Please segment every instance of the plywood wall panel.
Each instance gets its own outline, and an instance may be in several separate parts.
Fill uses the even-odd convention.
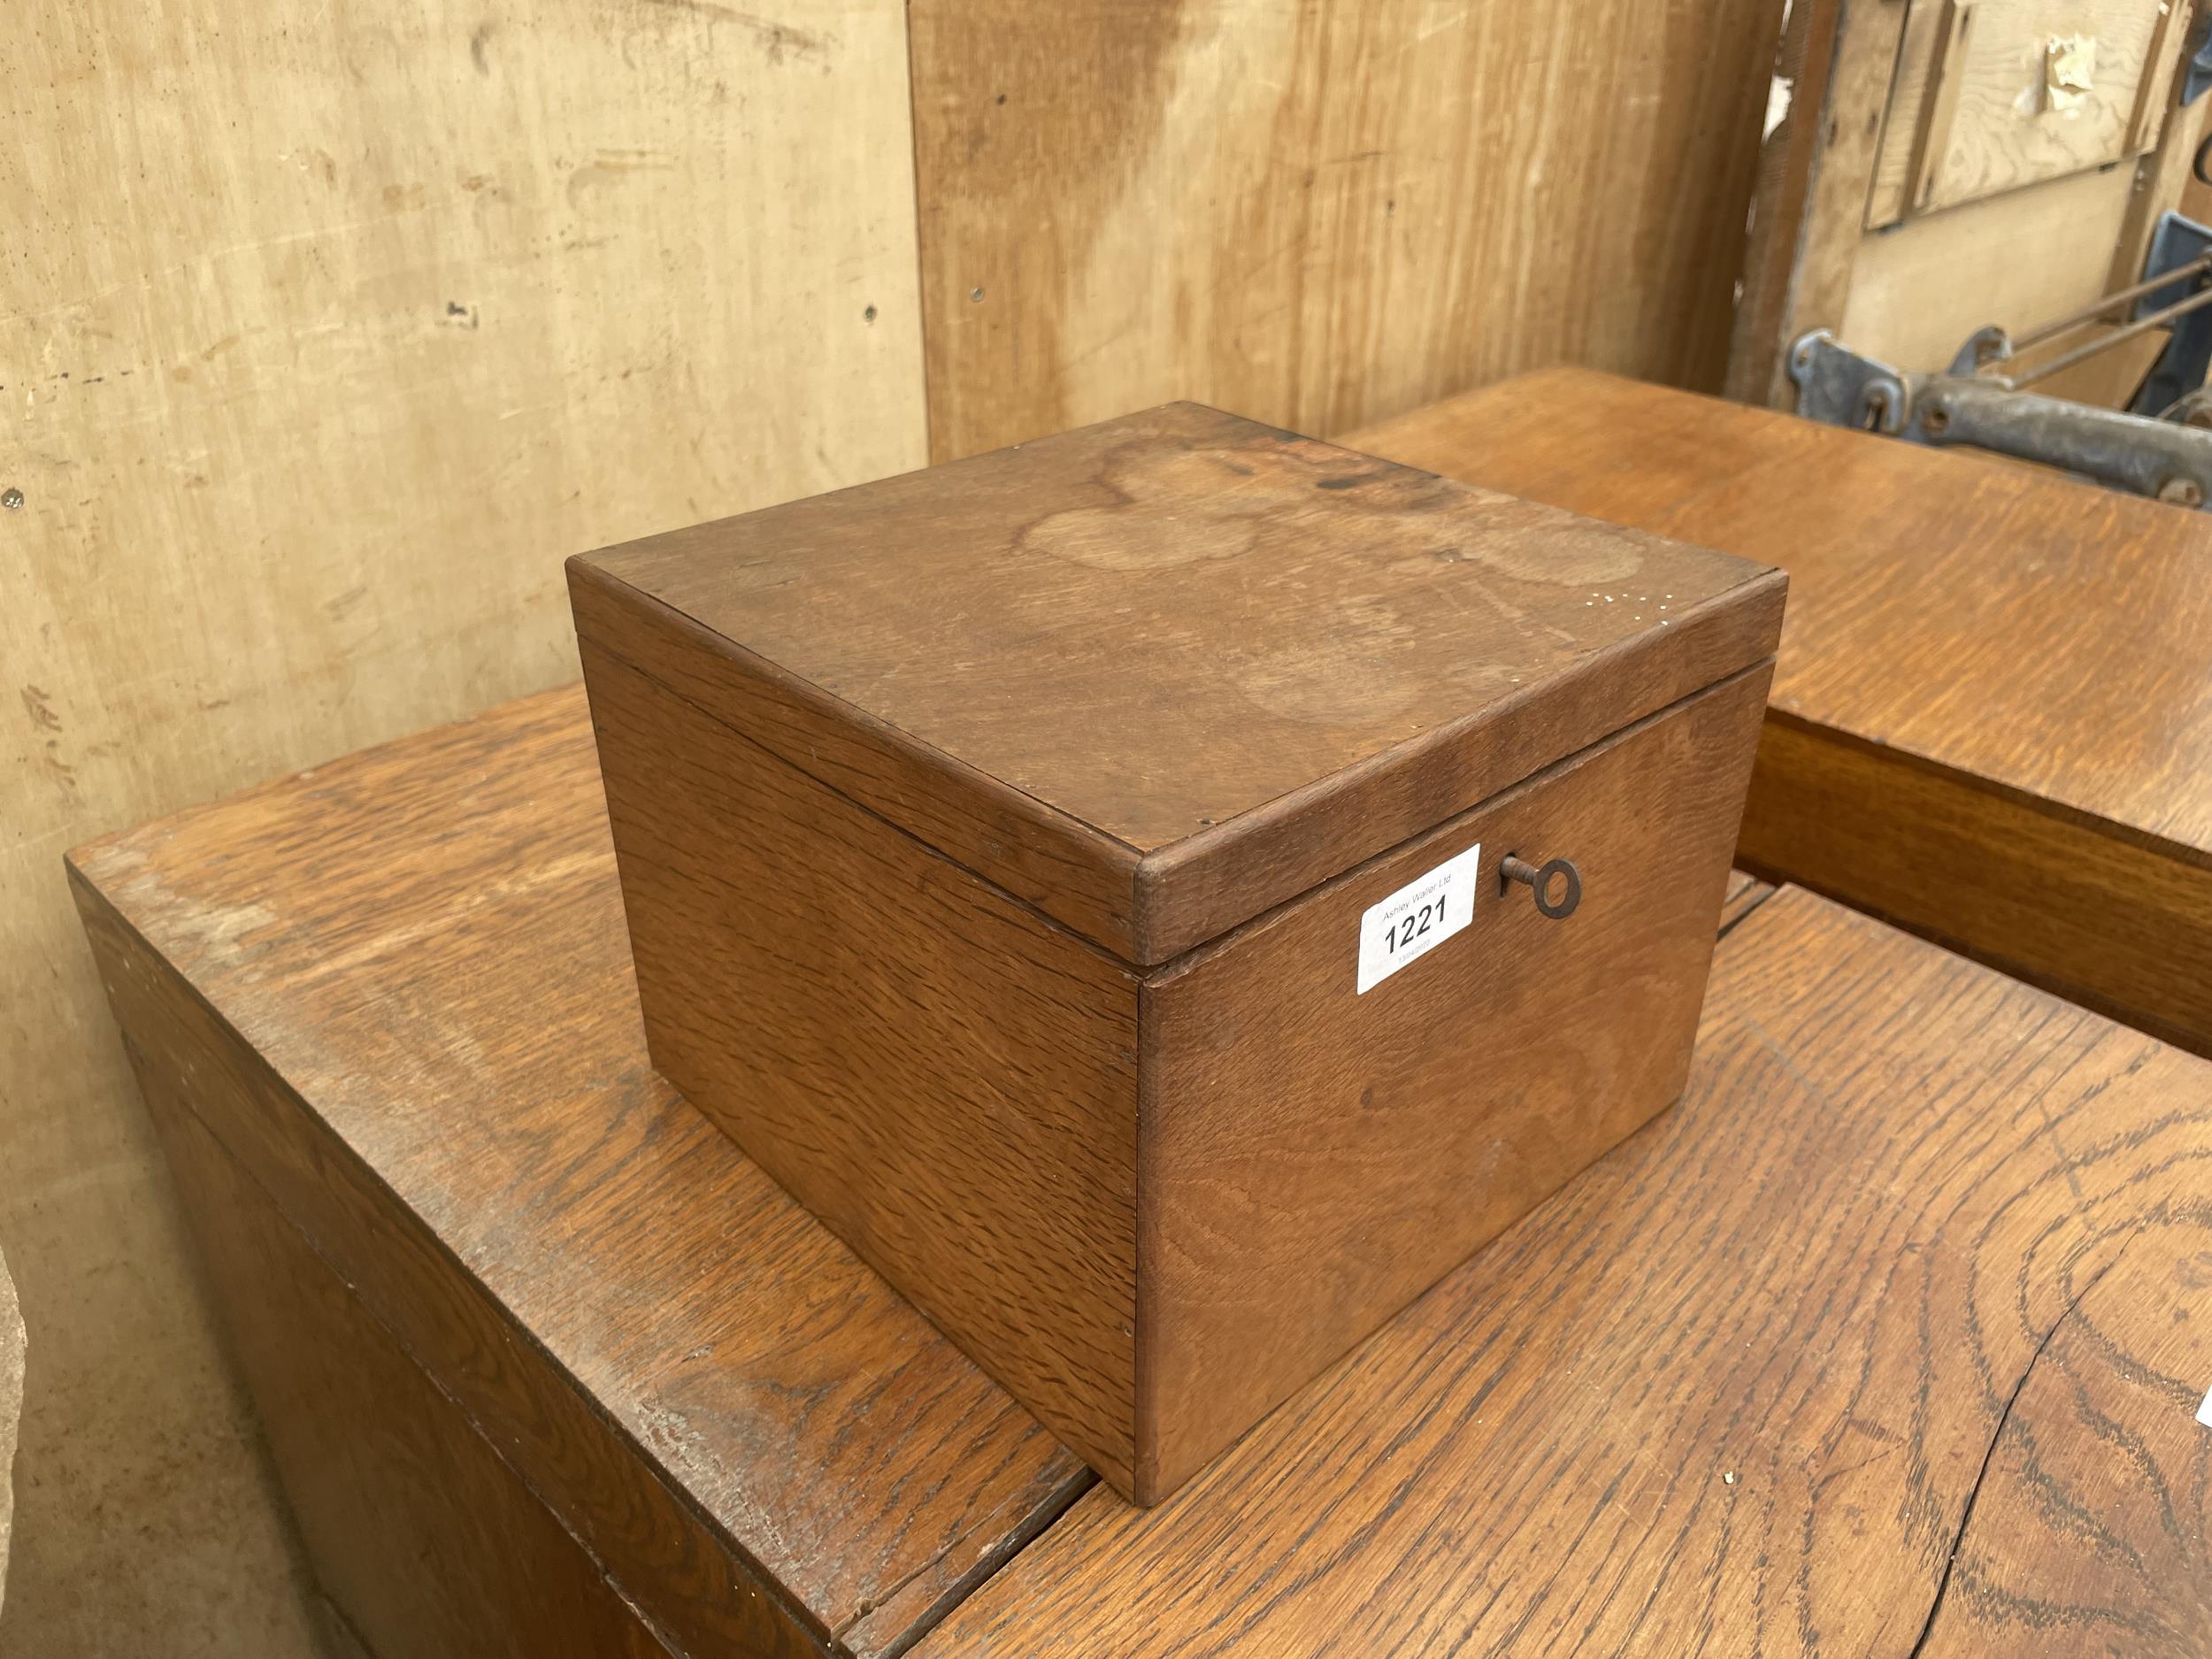
[[[173,1212],[70,909],[59,855],[87,836],[574,675],[561,559],[580,549],[920,465],[925,442],[905,31],[901,0],[787,0],[772,15],[701,0],[428,0],[331,7],[39,0],[12,10],[0,165],[0,488],[22,492],[0,528],[0,1228],[33,1336],[3,1655],[290,1654],[308,1640],[288,1533],[180,1256]]]
[[[1569,359],[1704,388],[1719,382],[1781,0],[1373,0],[1356,5],[1297,0],[914,0],[910,21],[933,454],[947,459],[1181,396],[1327,434],[1525,367]]]

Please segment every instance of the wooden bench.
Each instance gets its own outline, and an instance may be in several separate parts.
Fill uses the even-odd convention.
[[[1896,1656],[2107,1638],[2166,1654],[2212,1642],[2202,1495],[2211,1440],[2192,1417],[2212,1372],[2212,1232],[2200,1198],[2212,1151],[2212,1066],[1803,892],[1740,882],[1732,894],[1686,1099],[1517,1225],[1161,1508],[1139,1512],[1102,1487],[654,1076],[644,1062],[588,722],[571,690],[382,748],[83,849],[73,857],[81,910],[321,1582],[378,1655],[852,1654],[1385,1654],[1509,1647],[1517,1654],[1785,1648]]]
[[[1739,856],[1759,871],[1838,896],[2200,1052],[2212,1052],[2212,518],[1955,451],[1944,453],[1590,372],[1551,370],[1448,401],[1352,435],[1349,445],[1471,482],[1781,565],[1792,577],[1785,631]]]

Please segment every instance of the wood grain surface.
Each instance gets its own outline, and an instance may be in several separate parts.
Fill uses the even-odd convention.
[[[651,1070],[645,1057],[594,750],[580,690],[526,701],[79,849],[77,891],[121,1025],[250,1179],[647,1618],[686,1651],[894,1653],[1088,1481],[1080,1466]]]
[[[1607,377],[1563,372],[1511,383],[1362,434],[1358,442],[1386,455],[1616,521],[1787,565],[1793,592],[1743,845],[1750,862],[1871,908],[2203,1049],[2212,1045],[2212,526],[2201,516],[2122,495]]]
[[[1742,402],[1794,406],[1786,365],[1791,342],[1824,326],[1860,350],[1909,370],[1943,369],[1972,331],[1995,321],[2020,335],[2138,279],[2157,216],[2178,205],[2207,111],[2203,102],[2180,106],[2175,70],[2192,40],[2188,0],[1805,0],[1792,8],[1778,74],[1791,83],[1790,115],[1764,146],[1726,388]],[[2099,42],[2092,97],[2072,115],[2047,107],[2042,64],[2051,38],[2079,32]],[[2053,380],[2053,394],[2124,407],[2148,358],[2125,346]],[[1923,161],[1932,189],[1928,211],[1909,211]],[[1947,38],[1960,48],[1936,60]]]
[[[1675,1100],[1683,1087],[1770,673],[1762,664],[1579,753],[1289,906],[1154,973],[1143,984],[1139,1333],[1140,1496],[1169,1493],[1251,1425],[1489,1240]],[[1354,972],[1363,912],[1472,846],[1481,853],[1468,929],[1363,994]],[[1583,892],[1573,915],[1551,920],[1497,871],[1505,855],[1574,860]]]
[[[1088,1463],[1125,1489],[1132,1486],[1136,1431],[1138,977],[1131,969],[586,642],[586,665],[647,1037],[657,1068]]]
[[[583,636],[1125,959],[1154,965],[1439,822],[1539,768],[1771,653],[1784,581],[1763,566],[1598,526],[1186,403],[900,479],[653,538],[572,562]]]
[[[1739,868],[1730,870],[1724,897],[1719,930],[1722,936],[1778,891],[1775,887]]]
[[[1780,0],[1368,1],[1356,6],[1267,0],[919,0],[911,9],[917,173],[933,459],[949,460],[1186,396],[1326,434],[1502,375],[1563,359],[1706,387],[1718,384]],[[1611,280],[1624,259],[1637,280]]]
[[[936,1629],[926,1655],[1364,1655],[1432,1653],[1909,1655],[2207,1653],[2212,1439],[2191,1420],[2212,1373],[2205,1172],[2212,1164],[2212,1067],[1803,891],[1786,890],[1755,909],[1721,943],[1686,1098],[1472,1261],[1164,1505],[1137,1511],[1096,1491]]]
[[[1779,71],[1791,79],[1793,98],[1784,126],[1767,142],[1741,273],[1743,281],[1725,380],[1729,396],[1751,403],[1793,403],[1786,365],[1793,342],[1812,327],[1838,327],[1851,291],[1853,271],[1907,7],[1896,0],[1797,0],[1790,8]]]
[[[2020,972],[2065,995],[2195,1050],[2212,1051],[2212,873],[2200,860],[2175,857],[2108,825],[2086,822],[1847,734],[1776,713],[1762,736],[1755,786],[1746,810],[1738,856],[1765,870],[1788,872],[1961,949]]]
[[[2088,170],[2139,153],[2157,138],[2157,123],[2142,113],[2145,105],[2162,117],[2183,34],[2170,23],[2181,0],[1912,0],[1900,51],[1865,220],[1868,229],[1892,223],[1909,212],[1934,211],[2001,192]],[[2077,105],[2058,107],[2046,85],[2046,58],[2051,40],[2076,35],[2094,42],[2091,83]]]
[[[282,1216],[192,1110],[176,1079],[154,1064],[137,1070],[237,1360],[247,1374],[264,1427],[326,1592],[379,1659],[536,1659],[564,1652],[625,1659],[670,1659],[671,1655],[588,1555]]]
[[[0,1659],[91,1654],[300,1659],[316,1645],[298,1546],[191,1271],[187,1235],[82,942],[60,855],[91,838],[576,676],[560,557],[573,550],[921,465],[926,457],[904,7],[901,1],[403,0],[390,5],[268,8],[221,0],[39,0],[11,7],[0,107],[0,488],[23,498],[0,519],[0,1233],[39,1345],[24,1405],[20,1520]]]

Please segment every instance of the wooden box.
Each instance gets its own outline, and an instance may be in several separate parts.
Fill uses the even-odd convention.
[[[1770,567],[1575,518],[1187,404],[571,560],[571,585],[652,1059],[690,1098],[1124,1494],[1156,1502],[1467,1255],[1663,1108],[1682,1089],[1781,618],[1786,579]],[[1508,863],[1571,862],[1543,885],[1548,917]]]

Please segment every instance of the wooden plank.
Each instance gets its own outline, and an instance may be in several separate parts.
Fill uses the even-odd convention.
[[[1906,13],[1886,105],[1864,224],[1870,230],[1896,223],[1907,211],[1911,184],[1926,156],[1928,131],[1933,102],[1930,94],[1953,35],[1964,13],[1951,9],[1953,0],[1902,0]]]
[[[1724,390],[1740,401],[1766,403],[1776,396],[1774,379],[1785,359],[1779,343],[1790,311],[1800,239],[1805,226],[1823,127],[1799,107],[1813,110],[1826,95],[1843,0],[1793,0],[1786,13],[1774,66],[1773,87],[1789,100],[1763,140],[1754,189]]]
[[[622,1659],[672,1659],[666,1647],[572,1538],[227,1155],[157,1067],[139,1073],[238,1361],[250,1377],[266,1433],[329,1595],[380,1659],[535,1659],[549,1652],[578,1651]],[[414,1455],[392,1456],[396,1441]]]
[[[2190,0],[2158,0],[2153,33],[2146,50],[2144,69],[2138,77],[2124,148],[2124,154],[2139,155],[2154,148],[2159,141],[2170,106],[2177,105],[2177,81],[2194,8]]]
[[[1517,1655],[1809,1648],[1895,1659],[1932,1652],[2202,1652],[2208,1536],[2188,1506],[2208,1455],[2192,1415],[2212,1360],[2196,1171],[2212,1154],[2212,1067],[1800,890],[1755,910],[1722,944],[1683,1102],[1512,1230],[1165,1505],[1139,1512],[1095,1493],[932,1633],[921,1654],[1025,1655],[1510,1651]],[[2085,1416],[2078,1382],[2111,1417]]]
[[[2212,788],[2200,758],[2212,749],[2212,526],[2202,516],[2085,486],[1604,377],[1563,373],[1475,394],[1361,436],[1371,449],[1503,489],[1716,547],[1787,559],[1793,581],[1763,757],[1747,818],[1746,856],[2107,1007],[2200,1049],[2212,1041]]]
[[[1924,211],[1935,205],[1937,190],[1946,167],[1952,158],[1957,113],[1968,76],[1969,36],[1977,16],[1985,15],[1972,0],[1942,0],[1924,112],[1915,138],[1910,173],[1909,196],[1916,206]]]
[[[2212,875],[2204,866],[2002,789],[1976,786],[1977,780],[1871,751],[1862,741],[1778,712],[1762,740],[1757,779],[1747,810],[1738,856],[1754,868],[1780,872],[2039,981],[2187,1047],[2212,1050]]]
[[[1913,0],[1865,222],[1868,229],[2119,162],[2140,153],[2154,142],[2180,43],[2170,19],[2189,0]],[[2046,84],[2052,42],[2077,38],[2093,43],[2088,87],[2070,104]]]
[[[933,457],[947,460],[1185,396],[1324,435],[1503,373],[1565,358],[1709,387],[1719,381],[1779,0],[1577,0],[1536,6],[1512,0],[1389,0],[1354,6],[1275,0],[1074,0],[1070,4],[921,0],[912,10],[916,130]]]
[[[570,688],[392,745],[80,850],[78,890],[121,1025],[219,1141],[646,1617],[687,1652],[895,1652],[1088,1482],[1079,1465],[646,1064],[590,733],[580,692]]]
[[[184,1268],[183,1233],[80,937],[58,858],[88,836],[574,676],[560,557],[584,547],[918,465],[926,457],[904,18],[900,0],[793,0],[778,7],[440,0],[274,11],[217,0],[88,1],[21,13],[9,44],[0,294],[0,480],[25,501],[0,516],[8,743],[0,752],[0,883],[10,915],[0,945],[0,1225],[39,1346],[23,1419],[27,1468],[6,1619],[24,1653],[105,1651],[200,1659],[306,1651],[313,1639],[253,1430]]]
[[[1807,331],[1839,326],[1847,303],[1905,14],[1901,0],[1803,0],[1805,43],[1790,115],[1780,138],[1784,171],[1777,174],[1763,211],[1753,222],[1743,294],[1727,378],[1730,395],[1742,401],[1787,406],[1795,399],[1786,368],[1790,346]]]
[[[2145,82],[2160,83],[2171,65],[2154,61],[2152,53],[2174,39],[2162,26],[2170,0],[1976,0],[1977,15],[1958,67],[1955,88],[1939,88],[1938,98],[1955,98],[1956,112],[1943,154],[1931,157],[1915,202],[1931,211],[2124,159],[2139,151],[2134,117]],[[2078,42],[2092,56],[2079,62],[2069,51]],[[2082,85],[2063,84],[2070,71]]]
[[[1762,664],[1652,717],[1148,979],[1140,1011],[1145,1056],[1141,1223],[1141,1420],[1150,1423],[1155,1490],[1167,1492],[1450,1270],[1672,1102],[1682,1088],[1769,672]],[[1345,952],[1367,910],[1473,846],[1483,861],[1468,941],[1440,948],[1397,979],[1360,994]],[[1514,851],[1533,863],[1571,856],[1583,895],[1571,918],[1546,919],[1527,892],[1489,873]]]

